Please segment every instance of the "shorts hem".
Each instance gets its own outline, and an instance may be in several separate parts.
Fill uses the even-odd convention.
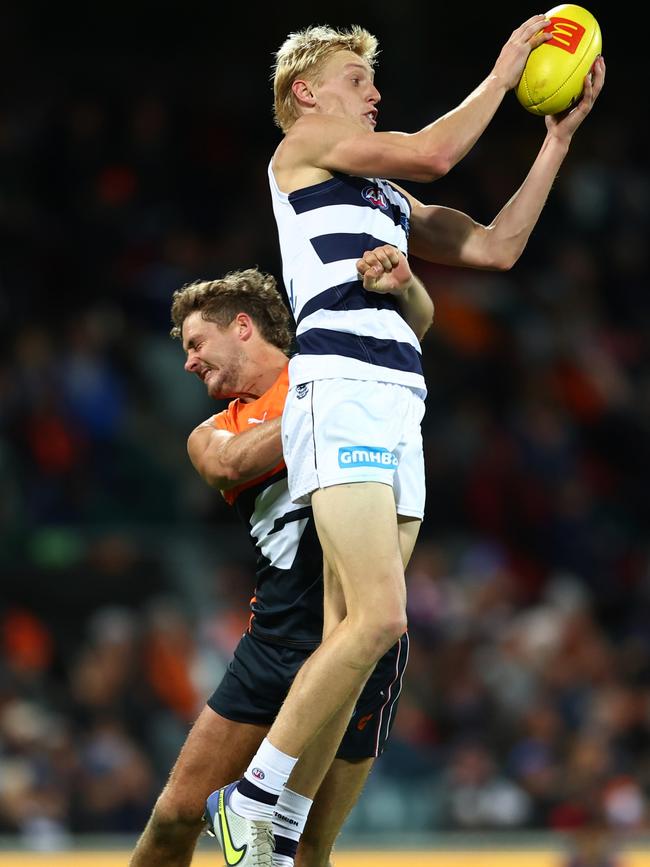
[[[262,718],[254,718],[250,715],[227,712],[217,706],[217,703],[212,701],[212,699],[208,699],[205,705],[218,715],[225,719],[238,724],[269,726],[273,723],[275,716],[271,714]]]
[[[368,477],[367,474],[362,474],[358,476],[354,474],[350,474],[344,478],[337,477],[331,479],[319,480],[318,488],[324,488],[352,483],[358,483],[369,482],[383,484],[393,487],[392,476],[390,480],[383,478]]]
[[[402,517],[410,517],[418,519],[423,520],[424,515],[424,511],[413,508],[404,507],[398,505],[396,510],[398,515]]]
[[[336,478],[335,479],[319,480],[311,486],[302,488],[298,494],[290,493],[292,501],[297,504],[308,504],[313,493],[318,490],[335,486],[341,486],[346,484],[355,483],[371,482],[388,485],[389,487],[393,487],[392,482],[384,479],[363,477],[360,478],[352,476],[344,479]]]
[[[377,758],[384,752],[383,747],[381,747],[379,753],[367,750],[353,750],[355,749],[342,750],[336,753],[335,758],[339,760],[350,762],[360,761]]]

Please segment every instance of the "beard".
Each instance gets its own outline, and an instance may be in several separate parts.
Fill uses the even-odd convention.
[[[212,398],[218,400],[232,398],[239,395],[241,386],[240,380],[241,378],[240,374],[244,363],[244,356],[241,352],[236,355],[231,356],[225,365],[220,366],[219,371],[213,372],[207,385],[208,389],[208,395]]]

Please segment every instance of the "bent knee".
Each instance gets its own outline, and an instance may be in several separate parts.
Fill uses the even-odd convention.
[[[165,788],[159,797],[154,807],[151,819],[152,826],[162,834],[200,831],[203,824],[205,801],[192,796],[183,796]]]
[[[393,617],[384,617],[366,623],[359,632],[359,641],[358,645],[359,651],[370,665],[375,663],[399,640],[406,630],[407,626],[406,616],[397,614]]]

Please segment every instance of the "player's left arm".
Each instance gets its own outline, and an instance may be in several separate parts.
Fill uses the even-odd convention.
[[[420,340],[432,324],[434,312],[433,302],[422,282],[412,272],[406,256],[394,246],[386,244],[365,252],[362,258],[357,263],[357,270],[363,281],[364,289],[382,294],[391,294],[395,296],[402,316]]]
[[[573,135],[590,111],[604,84],[605,66],[603,58],[599,56],[586,79],[583,95],[579,103],[571,110],[562,114],[546,117],[547,134],[540,150],[524,182],[489,225],[482,225],[460,211],[435,205],[425,206],[408,193],[402,190],[411,203],[409,250],[416,256],[425,260],[442,264],[492,270],[509,270],[521,255],[544,206],[554,181],[567,153]]]

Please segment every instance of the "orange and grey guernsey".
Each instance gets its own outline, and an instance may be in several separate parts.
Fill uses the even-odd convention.
[[[291,647],[311,649],[320,644],[322,633],[322,552],[316,532],[311,507],[296,506],[289,497],[286,466],[281,460],[276,467],[254,479],[223,492],[227,502],[234,507],[248,529],[257,553],[256,585],[251,604],[250,633],[258,638]],[[237,434],[281,416],[288,389],[288,368],[285,367],[273,385],[255,401],[247,403],[235,398],[224,411],[213,417],[214,427]]]
[[[407,254],[411,203],[400,191],[384,179],[356,177],[335,173],[329,180],[286,194],[279,189],[270,163],[268,174],[282,257],[284,282],[296,323],[297,354],[290,360],[290,387],[314,380],[340,378],[395,383],[411,387],[426,396],[419,341],[400,313],[395,296],[366,291],[357,273],[356,263],[366,251],[387,243]]]

